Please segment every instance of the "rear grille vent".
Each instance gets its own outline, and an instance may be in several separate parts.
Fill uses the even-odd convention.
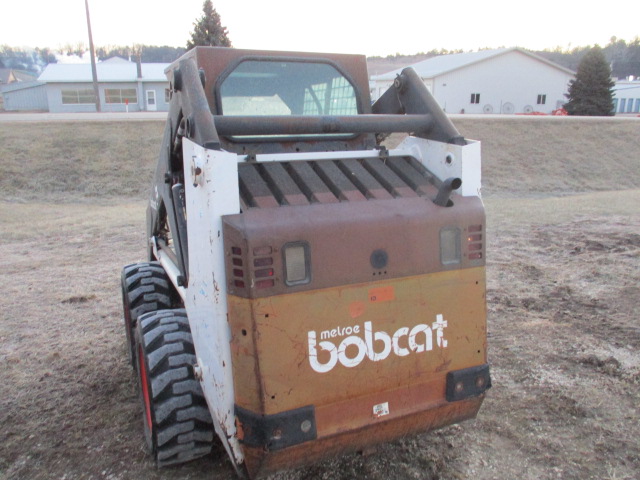
[[[483,234],[482,225],[470,225],[467,230],[467,242],[468,260],[478,260],[483,258]]]
[[[393,157],[384,161],[378,158],[286,162],[243,163],[239,165],[239,178],[241,199],[243,210],[250,208],[263,208],[290,205],[306,205],[316,203],[332,203],[348,201],[362,201],[373,199],[403,198],[421,196],[435,196],[437,190],[434,184],[438,183],[429,171],[412,157]]]

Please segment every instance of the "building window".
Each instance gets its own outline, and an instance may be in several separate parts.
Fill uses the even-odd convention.
[[[540,94],[538,95],[537,96],[537,104],[540,105],[545,105],[546,103],[546,94]]]
[[[105,103],[110,104],[133,104],[137,103],[137,92],[135,88],[128,89],[105,89]]]
[[[479,104],[480,102],[480,94],[478,93],[472,93],[470,103],[473,104]]]
[[[96,103],[93,89],[65,89],[61,91],[62,97],[62,104],[94,104]]]
[[[620,104],[619,113],[625,113],[626,105],[626,99],[620,99]]]
[[[165,103],[170,103],[171,97],[171,91],[169,88],[165,88],[164,93],[164,97]]]

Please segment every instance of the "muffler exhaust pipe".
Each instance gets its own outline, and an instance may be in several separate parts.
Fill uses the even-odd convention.
[[[436,197],[433,201],[436,205],[444,207],[452,206],[454,204],[450,200],[450,196],[452,191],[456,190],[461,187],[462,181],[459,177],[450,177],[444,181],[441,185],[439,189]]]

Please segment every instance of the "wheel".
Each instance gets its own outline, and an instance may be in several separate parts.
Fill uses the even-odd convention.
[[[176,305],[176,294],[162,266],[157,262],[131,264],[123,268],[121,278],[124,317],[129,360],[134,367],[135,347],[133,333],[135,329],[138,317],[147,312],[170,309]]]
[[[150,312],[139,317],[136,328],[137,352],[136,361],[143,412],[143,419],[146,445],[159,467],[186,462],[211,453],[213,441],[213,423],[201,387],[194,375],[193,366],[197,362],[185,309]]]

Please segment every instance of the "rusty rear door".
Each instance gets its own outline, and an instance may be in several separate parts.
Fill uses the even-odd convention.
[[[486,323],[484,249],[484,211],[480,198],[454,196],[453,207],[437,207],[430,198],[428,185],[419,181],[393,185],[360,175],[360,187],[345,181],[357,166],[334,161],[321,165],[309,165],[327,188],[315,187],[325,200],[310,203],[309,196],[283,187],[274,192],[274,184],[287,185],[286,177],[271,181],[263,166],[252,165],[239,172],[245,212],[223,218],[234,385],[239,432],[249,472],[260,473],[307,462],[336,452],[360,449],[372,444],[463,420],[475,416],[489,382],[486,354]],[[408,159],[392,159],[377,168],[400,172],[415,167]],[[279,175],[296,174],[289,165],[283,165]],[[375,172],[374,168],[355,161],[366,172]],[[352,191],[335,189],[340,184],[351,185]],[[266,182],[252,185],[255,175]]]

